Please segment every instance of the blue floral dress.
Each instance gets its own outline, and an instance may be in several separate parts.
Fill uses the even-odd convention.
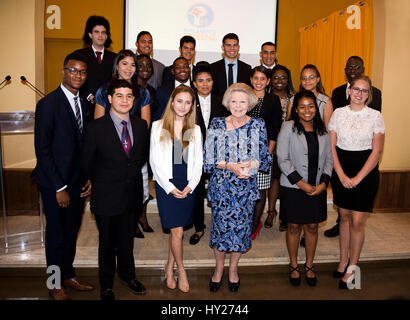
[[[210,246],[222,252],[245,252],[251,247],[251,237],[252,221],[255,203],[260,197],[257,180],[257,169],[250,171],[251,177],[247,179],[239,179],[232,171],[215,168],[220,161],[239,162],[245,162],[253,160],[259,160],[259,171],[268,172],[272,161],[271,156],[268,151],[268,142],[265,124],[262,119],[251,118],[249,122],[237,129],[226,131],[226,118],[214,118],[210,125],[205,143],[204,166],[204,171],[212,174],[208,185],[208,198],[212,204],[212,223],[210,237]]]

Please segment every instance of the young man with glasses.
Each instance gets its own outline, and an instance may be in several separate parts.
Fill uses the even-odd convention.
[[[345,67],[345,74],[348,81],[347,83],[338,87],[333,90],[331,98],[334,110],[337,108],[343,107],[350,104],[348,90],[350,88],[350,84],[354,79],[362,76],[365,70],[364,65],[363,59],[358,56],[352,56],[348,58]],[[372,91],[373,95],[372,100],[368,106],[372,108],[381,112],[382,102],[381,91],[372,85]],[[339,234],[339,214],[335,225],[331,228],[325,231],[324,234],[327,237],[337,237]]]

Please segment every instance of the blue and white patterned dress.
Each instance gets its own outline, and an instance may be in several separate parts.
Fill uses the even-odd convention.
[[[255,203],[260,197],[257,180],[257,170],[250,171],[251,177],[247,179],[239,179],[232,171],[215,168],[223,160],[231,162],[244,162],[258,159],[260,171],[268,172],[271,164],[271,156],[268,151],[268,142],[265,124],[262,119],[251,118],[249,122],[239,128],[227,131],[225,118],[214,118],[210,125],[205,143],[204,166],[204,172],[212,173],[208,188],[208,198],[212,204],[212,223],[210,237],[210,246],[222,252],[245,252],[251,247],[251,237],[252,221]]]

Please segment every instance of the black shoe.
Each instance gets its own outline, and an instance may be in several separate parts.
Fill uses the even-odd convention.
[[[163,233],[168,234],[170,234],[170,229],[168,228],[163,228]]]
[[[240,280],[239,278],[238,282],[234,283],[230,282],[228,278],[228,286],[231,292],[237,292],[239,288],[240,284]]]
[[[143,231],[146,232],[151,233],[155,231],[147,224],[147,228],[146,229],[140,221],[139,220],[139,224],[140,224]]]
[[[195,233],[190,237],[189,242],[192,245],[196,245],[204,235],[204,231],[203,230],[202,235],[199,236],[197,233]]]
[[[295,267],[292,267],[290,264],[289,266],[289,279],[290,283],[294,286],[299,286],[301,282],[301,278],[300,273],[299,266]],[[291,277],[291,273],[294,271],[297,271],[299,273],[299,277],[295,278]]]
[[[308,285],[312,287],[316,286],[317,282],[317,280],[316,276],[315,276],[311,278],[307,276],[307,272],[311,271],[314,272],[313,268],[315,267],[311,266],[313,267],[308,267],[305,262],[304,267],[304,269],[306,281]]]
[[[345,282],[341,279],[342,280],[340,280],[338,285],[339,289],[344,289],[342,290],[348,289],[347,283]]]
[[[282,232],[286,231],[287,229],[287,223],[282,221],[281,220],[279,227],[279,231]]]
[[[350,261],[351,260],[349,260],[343,272],[340,272],[336,270],[338,269],[334,270],[333,275],[334,278],[339,278],[337,279],[343,278],[344,275],[347,271]]]
[[[111,289],[107,289],[103,291],[101,291],[101,296],[100,294],[101,300],[106,301],[113,301],[115,300],[115,296],[113,290]]]
[[[330,238],[339,236],[339,224],[337,223],[336,225],[329,229],[324,232],[324,234],[326,237],[330,237]]]
[[[303,235],[300,241],[300,247],[306,248],[305,247],[306,243],[305,242],[305,238]]]
[[[121,283],[127,286],[131,289],[133,293],[142,295],[146,293],[146,289],[143,284],[136,279],[134,279],[127,283],[127,282],[121,280]]]
[[[144,234],[142,233],[138,227],[137,228],[137,229],[134,234],[134,237],[137,238],[145,238]]]
[[[221,280],[218,282],[213,282],[212,280],[212,276],[209,282],[210,293],[211,292],[217,292],[221,286],[222,281],[222,277]]]

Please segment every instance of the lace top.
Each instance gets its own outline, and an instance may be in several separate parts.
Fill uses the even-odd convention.
[[[372,149],[373,133],[385,133],[385,127],[384,120],[380,112],[366,106],[360,111],[352,111],[349,106],[344,106],[346,107],[336,109],[332,115],[328,125],[328,130],[336,132],[337,136],[337,141],[336,146],[344,150],[355,151],[367,150]]]

